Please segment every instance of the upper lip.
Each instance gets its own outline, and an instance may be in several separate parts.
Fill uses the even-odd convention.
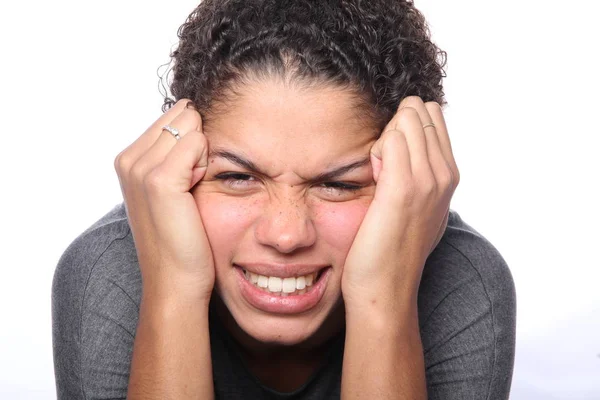
[[[304,276],[312,273],[316,273],[328,265],[304,264],[274,264],[247,262],[249,263],[236,263],[234,264],[246,270],[259,275],[278,277],[282,278]]]

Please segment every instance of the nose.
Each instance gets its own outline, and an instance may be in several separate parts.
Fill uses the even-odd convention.
[[[309,247],[315,243],[316,237],[316,231],[308,208],[303,200],[288,197],[284,199],[271,199],[255,228],[255,236],[259,243],[273,248],[282,253],[291,253],[302,248]]]

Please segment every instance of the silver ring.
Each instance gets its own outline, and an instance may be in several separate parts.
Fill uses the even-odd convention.
[[[171,133],[173,137],[177,140],[180,140],[181,138],[179,134],[179,130],[168,125],[166,125],[161,128]]]
[[[434,127],[435,129],[435,125],[433,123],[429,123],[425,125],[423,125],[423,129],[427,128],[428,127]]]

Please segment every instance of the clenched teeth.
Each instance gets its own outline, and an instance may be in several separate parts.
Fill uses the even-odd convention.
[[[302,294],[306,293],[310,288],[315,280],[317,273],[308,274],[304,276],[283,278],[270,276],[272,277],[260,275],[254,273],[243,269],[244,274],[246,279],[254,285],[260,288],[267,290],[272,293],[284,296]]]

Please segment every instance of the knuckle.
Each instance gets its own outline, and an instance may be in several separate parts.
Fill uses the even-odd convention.
[[[419,185],[419,193],[425,197],[427,197],[433,194],[437,191],[437,184],[435,180],[430,177],[427,177],[422,179]]]
[[[399,129],[399,126],[405,124],[412,119],[413,119],[419,116],[418,111],[414,108],[409,106],[401,109],[397,114],[395,118],[394,117],[395,122],[393,126],[397,129]]]
[[[458,169],[456,169],[453,173],[453,178],[454,187],[457,187],[460,181],[460,173]]]
[[[192,109],[198,111],[198,110],[194,101],[190,100],[186,103],[186,109]]]
[[[191,103],[191,99],[187,98],[182,98],[176,102],[176,105],[181,105],[186,106],[190,101]]]
[[[203,148],[204,149],[208,149],[208,141],[207,137],[203,134],[199,134],[198,136],[199,136],[200,143]]]
[[[115,158],[113,162],[113,165],[118,174],[122,174],[127,173],[127,172],[131,167],[131,163],[130,157],[126,151],[121,151]]]
[[[441,108],[440,104],[434,101],[431,101],[424,103],[426,107],[426,108],[437,109],[441,109]]]
[[[401,126],[405,125],[409,121],[414,118],[418,118],[419,116],[418,110],[410,106],[406,106],[398,110],[398,111],[389,122],[384,131],[389,131],[393,130],[402,131]]]
[[[147,192],[152,193],[156,193],[160,191],[165,185],[164,181],[165,181],[164,175],[161,170],[157,167],[144,176],[142,182],[144,187]]]
[[[139,161],[133,164],[129,170],[129,174],[128,175],[134,180],[139,182],[142,181],[146,172],[146,165]]]
[[[381,145],[381,149],[398,149],[407,146],[407,140],[405,132],[397,129],[390,129],[387,133],[382,139]]]
[[[399,129],[392,129],[388,131],[388,135],[383,139],[384,145],[389,145],[393,146],[397,144],[401,141],[405,140],[405,133]]]
[[[407,117],[411,117],[418,116],[419,114],[417,109],[411,106],[405,106],[399,111],[399,115],[402,116]]]
[[[422,100],[419,96],[411,95],[413,96],[408,96],[406,97],[400,102],[399,109],[400,110],[408,105],[409,106],[418,104],[420,101],[422,104]]]
[[[113,162],[113,166],[115,170],[119,173],[122,171],[123,171],[123,166],[122,153],[120,153],[114,158]]]
[[[448,172],[451,176],[452,179],[451,184],[456,188],[458,185],[460,181],[460,173],[455,163],[454,164],[448,163]]]
[[[193,109],[189,108],[186,108],[182,113],[183,117],[189,120],[190,121],[192,126],[197,129],[201,126],[201,117],[199,113]]]
[[[388,146],[392,146],[404,137],[404,133],[397,128],[391,127],[390,129],[386,129],[379,140],[382,148]]]
[[[438,181],[440,184],[440,186],[444,188],[448,188],[454,186],[455,182],[455,178],[451,170],[451,169],[448,168],[438,176]]]
[[[207,153],[208,151],[208,143],[207,139],[205,135],[200,133],[196,133],[195,135],[197,138],[197,145],[199,149],[203,152]]]
[[[208,146],[207,145],[207,141],[205,135],[200,132],[194,130],[189,132],[186,135],[187,139],[186,140],[186,146],[190,146],[196,148],[203,149]]]
[[[432,118],[436,115],[442,115],[442,119],[443,117],[443,112],[441,106],[436,102],[431,101],[433,102],[429,102],[425,103],[425,107],[428,113]]]

